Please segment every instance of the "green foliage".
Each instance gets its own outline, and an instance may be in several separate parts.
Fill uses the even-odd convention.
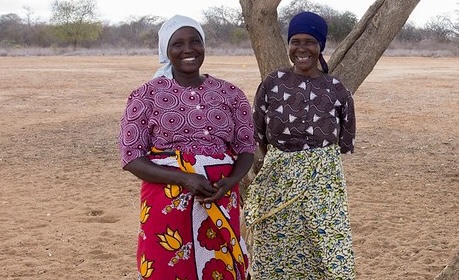
[[[286,34],[288,29],[288,25],[293,16],[303,11],[308,11],[316,13],[322,16],[327,22],[329,29],[328,40],[339,42],[343,40],[351,31],[357,23],[357,19],[356,15],[348,11],[341,13],[326,5],[319,5],[306,0],[292,0],[289,5],[286,6],[280,10],[278,18],[283,33]]]
[[[247,41],[249,36],[247,31],[246,29],[241,27],[236,27],[238,28],[234,28],[231,37],[231,43],[235,45],[239,45],[245,41]]]
[[[0,46],[11,46],[18,43],[21,43],[22,40],[20,35],[17,31],[19,25],[22,32],[24,28],[23,22],[21,18],[15,14],[8,14],[0,16]]]
[[[139,18],[133,19],[129,22],[124,23],[120,25],[122,36],[124,40],[124,45],[129,46],[155,47],[157,43],[158,39],[157,33],[160,27],[160,22],[164,19],[156,16],[144,16]]]
[[[278,20],[281,26],[282,30],[286,33],[288,28],[288,25],[291,19],[297,14],[303,11],[308,11],[316,13],[321,14],[320,11],[322,6],[319,5],[307,0],[292,0],[289,4],[284,7],[279,11]]]
[[[204,22],[203,26],[206,36],[206,45],[211,46],[216,46],[225,43],[230,43],[238,45],[244,38],[248,39],[248,33],[245,28],[241,9],[236,9],[222,6],[220,7],[211,7],[203,12],[204,16]]]
[[[56,0],[52,6],[52,17],[49,23],[41,22],[31,17],[32,13],[29,9],[26,18],[22,18],[15,14],[0,15],[0,47],[7,48],[38,46],[37,47],[56,47],[78,46],[90,48],[121,47],[126,49],[141,48],[156,49],[158,41],[158,30],[165,19],[159,16],[149,15],[130,18],[129,22],[122,22],[112,25],[101,23],[97,16],[96,9],[96,0]],[[240,47],[250,46],[250,40],[244,21],[241,9],[220,6],[222,7],[212,7],[204,11],[203,28],[206,34],[206,46],[218,48],[222,46],[235,46]],[[325,18],[329,26],[329,32],[328,41],[333,44],[341,42],[349,33],[357,22],[356,16],[350,12],[341,13],[325,5],[319,5],[307,0],[293,0],[288,4],[278,10],[278,17],[282,35],[286,37],[288,23],[293,16],[299,12],[305,10],[316,12]],[[434,18],[421,28],[407,22],[395,40],[400,42],[411,43],[443,42],[457,44],[459,40],[459,9],[455,12],[456,18],[438,17]]]
[[[352,30],[358,21],[356,15],[352,13],[347,11],[348,12],[340,13],[336,12],[330,15],[327,20],[329,27],[329,37],[336,42],[342,41]]]
[[[80,0],[82,1],[74,0],[61,0],[63,1],[55,0],[52,5],[52,15],[51,22],[53,25],[52,33],[58,41],[69,44],[72,44],[75,50],[79,43],[97,40],[102,29],[102,23],[97,18],[96,12],[97,8],[96,4],[96,0]]]

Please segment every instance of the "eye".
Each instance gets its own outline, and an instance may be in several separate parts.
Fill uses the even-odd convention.
[[[192,42],[194,44],[199,45],[197,44],[202,44],[202,40],[199,38],[195,38],[197,39],[193,39]]]
[[[183,45],[183,41],[182,40],[178,40],[176,41],[171,41],[169,45],[169,47],[178,48],[182,46]]]

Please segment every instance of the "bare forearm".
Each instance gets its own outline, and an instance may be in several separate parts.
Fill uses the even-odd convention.
[[[250,169],[252,165],[254,158],[254,154],[250,153],[241,153],[237,158],[235,162],[230,177],[220,179],[219,181],[214,183],[214,185],[217,189],[214,195],[202,199],[201,202],[213,202],[219,199],[232,188],[239,183],[241,179],[245,176]]]
[[[200,174],[184,172],[180,170],[175,170],[155,164],[145,157],[141,157],[134,160],[124,167],[125,170],[129,171],[137,177],[145,181],[158,184],[172,184],[181,186],[187,189],[194,195],[202,197],[209,197],[215,194],[217,190],[206,177]]]
[[[157,183],[175,184],[180,185],[182,184],[185,173],[179,170],[175,170],[157,165],[153,163],[145,157],[141,157],[134,160],[124,167],[124,169],[130,172],[134,175],[140,179],[148,182]]]
[[[254,159],[254,154],[250,153],[243,153],[239,155],[238,156],[234,164],[233,171],[232,169],[231,177],[234,177],[238,183],[244,176],[245,176],[250,169],[253,163]]]
[[[263,144],[259,143],[261,144],[258,144],[258,148],[261,153],[262,156],[264,157],[266,155],[267,151],[267,145]]]

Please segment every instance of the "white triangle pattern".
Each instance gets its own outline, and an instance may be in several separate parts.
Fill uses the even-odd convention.
[[[317,96],[314,92],[311,91],[310,96],[310,100],[314,100]]]

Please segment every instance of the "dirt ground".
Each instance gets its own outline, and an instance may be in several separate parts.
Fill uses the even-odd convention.
[[[151,77],[158,65],[156,57],[0,57],[0,279],[135,279],[135,255],[137,234],[139,181],[129,173],[121,171],[117,143],[119,123],[128,93]],[[383,57],[355,94],[358,129],[355,155],[344,156],[356,260],[357,278],[363,280],[434,279],[459,249],[459,81],[459,58],[395,58]],[[252,98],[260,79],[255,57],[206,57],[203,72],[227,79],[239,86]]]

